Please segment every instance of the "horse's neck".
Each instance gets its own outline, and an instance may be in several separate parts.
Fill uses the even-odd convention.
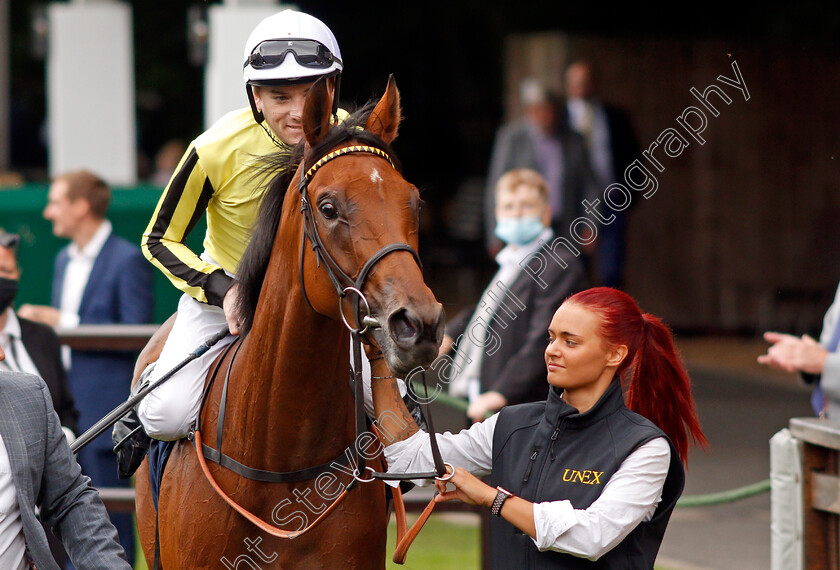
[[[318,449],[342,450],[347,444],[348,433],[352,438],[353,422],[352,406],[348,388],[348,369],[349,347],[348,334],[341,324],[314,313],[303,298],[299,283],[288,275],[271,275],[279,271],[273,263],[265,280],[272,285],[263,287],[254,324],[234,366],[234,373],[244,380],[240,385],[247,386],[242,411],[250,418],[248,430],[252,436],[261,438],[267,449],[282,449],[285,454],[310,453]]]

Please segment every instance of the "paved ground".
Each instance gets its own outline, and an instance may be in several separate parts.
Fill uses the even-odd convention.
[[[709,452],[697,452],[690,458],[686,494],[699,494],[727,490],[766,479],[769,475],[769,438],[780,429],[787,426],[789,418],[813,415],[808,402],[809,390],[799,385],[795,377],[766,370],[755,363],[755,357],[767,347],[762,342],[725,339],[691,339],[679,341],[694,383],[694,392],[702,424],[711,445]],[[766,494],[724,505],[675,510],[660,552],[659,565],[667,569],[692,570],[706,569],[727,570],[766,569],[770,567],[770,495]]]

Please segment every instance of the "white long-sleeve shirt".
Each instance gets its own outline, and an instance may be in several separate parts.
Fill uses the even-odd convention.
[[[620,543],[640,523],[651,519],[661,499],[663,487],[670,465],[670,447],[664,438],[659,437],[645,443],[628,456],[604,487],[602,495],[586,509],[575,509],[568,500],[562,500],[534,503],[534,514],[536,537],[532,539],[539,550],[555,550],[590,559],[596,560]],[[438,434],[438,441],[444,461],[480,476],[488,474],[492,469],[492,443],[498,414],[457,434]],[[390,473],[429,471],[434,469],[428,433],[419,432],[405,440],[394,443],[384,448]],[[417,481],[421,486],[428,481]]]

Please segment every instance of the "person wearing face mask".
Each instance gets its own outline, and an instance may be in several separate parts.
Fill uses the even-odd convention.
[[[521,119],[502,125],[497,132],[489,164],[485,194],[484,211],[487,249],[495,255],[501,245],[494,231],[495,191],[499,179],[504,173],[517,168],[527,168],[537,171],[545,178],[548,191],[547,201],[551,209],[551,225],[558,236],[568,237],[572,221],[585,214],[583,200],[596,198],[600,190],[593,175],[583,138],[570,128],[560,108],[558,96],[534,77],[528,77],[520,83],[520,102],[524,113]],[[584,254],[588,255],[594,248],[596,241],[585,248]]]
[[[0,229],[0,345],[6,353],[6,359],[0,363],[0,369],[24,372],[41,376],[45,381],[52,397],[54,407],[59,416],[64,432],[71,444],[78,433],[78,412],[68,385],[65,371],[62,365],[59,340],[53,329],[46,325],[17,316],[12,306],[16,296],[21,272],[18,266],[17,256],[20,239],[19,235],[8,233]]]
[[[482,421],[487,414],[508,405],[545,399],[547,391],[543,358],[545,341],[543,328],[534,324],[548,322],[556,307],[568,296],[586,287],[583,264],[561,248],[547,256],[544,249],[554,236],[551,226],[551,210],[548,203],[549,190],[545,179],[533,169],[515,169],[502,175],[495,188],[495,235],[507,245],[495,256],[499,268],[473,311],[464,311],[449,323],[440,351],[442,357],[451,358],[449,394],[466,398],[470,401],[467,416],[474,421]],[[541,268],[537,277],[524,267]],[[559,257],[566,267],[551,256]]]
[[[12,305],[16,296],[21,272],[17,260],[20,236],[0,230],[0,348],[7,356],[0,363],[0,370],[38,375],[45,381],[68,444],[74,441],[78,432],[78,420],[79,414],[69,387],[61,359],[60,341],[53,329],[46,325],[19,317],[14,312]],[[51,552],[57,564],[63,568],[67,558],[60,540],[51,531],[46,533]]]

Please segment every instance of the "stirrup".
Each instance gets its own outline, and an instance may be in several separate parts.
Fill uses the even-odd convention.
[[[119,479],[128,479],[132,477],[141,464],[146,455],[152,440],[146,433],[134,408],[115,423],[112,433],[113,451],[117,456],[118,475]],[[151,372],[155,368],[153,363],[145,369],[140,378],[131,391],[131,397],[149,385]]]

